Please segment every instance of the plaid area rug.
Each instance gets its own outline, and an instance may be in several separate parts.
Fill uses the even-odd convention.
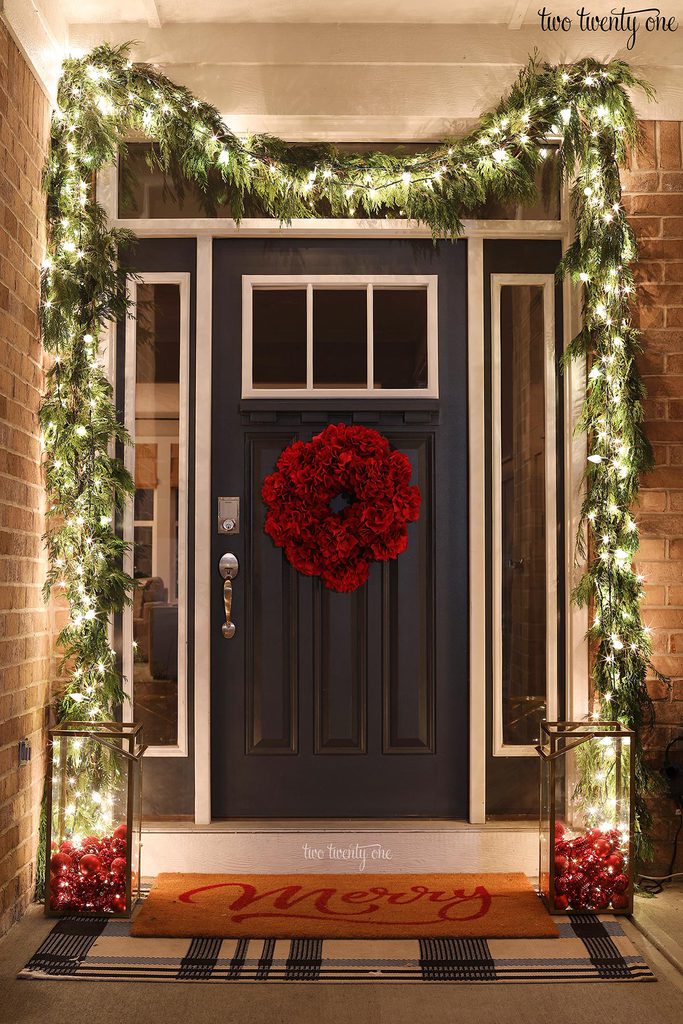
[[[130,923],[103,918],[61,918],[18,977],[28,979],[134,982],[326,982],[330,983],[425,982],[456,983],[641,982],[657,979],[624,933],[617,917],[575,916],[555,919],[560,933],[560,939],[483,939],[479,938],[395,939],[190,939],[134,938],[129,935]]]

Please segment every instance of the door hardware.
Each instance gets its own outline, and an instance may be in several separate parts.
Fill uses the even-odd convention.
[[[236,534],[240,532],[240,501],[239,497],[218,497],[217,529],[219,534]]]
[[[227,552],[221,556],[219,563],[219,571],[224,581],[223,588],[223,593],[225,620],[221,628],[222,635],[226,640],[234,637],[237,628],[232,620],[232,580],[239,574],[239,563],[237,558],[233,553]]]

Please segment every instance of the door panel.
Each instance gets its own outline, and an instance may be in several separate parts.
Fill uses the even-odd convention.
[[[295,572],[264,532],[265,508],[260,497],[260,486],[264,477],[272,472],[282,450],[296,438],[287,432],[266,435],[246,436],[246,503],[244,526],[247,541],[245,569],[236,588],[244,587],[246,594],[245,619],[239,626],[245,631],[247,696],[246,743],[247,753],[297,753],[297,669],[298,661],[297,592]]]
[[[384,723],[383,749],[385,753],[434,753],[435,679],[435,652],[433,587],[434,577],[433,524],[433,436],[392,438],[392,442],[409,457],[413,468],[412,480],[418,484],[423,497],[420,518],[414,525],[410,546],[398,559],[383,566],[382,634],[384,642],[383,659]]]
[[[317,584],[314,594],[314,640],[315,644],[314,683],[316,710],[316,737],[315,752],[335,754],[365,753],[367,749],[367,723],[366,719],[368,639],[367,634],[367,592],[365,586],[350,594],[339,594]]]
[[[212,558],[216,571],[212,602],[212,800],[214,817],[466,817],[468,785],[467,473],[467,393],[466,243],[386,240],[287,240],[217,239],[214,243],[214,295],[212,483],[215,510],[218,496],[239,496],[242,503],[241,533],[213,538]],[[438,276],[439,398],[304,398],[241,398],[242,276],[293,275],[434,275]],[[309,440],[330,422],[364,423],[377,429],[410,459],[423,498],[419,520],[409,526],[408,549],[395,561],[373,565],[366,586],[350,594],[337,594],[294,571],[263,531],[265,509],[260,497],[261,485],[283,449],[295,439]],[[233,582],[233,618],[238,631],[231,641],[221,638],[222,594],[217,560],[228,550],[240,560],[240,573]]]

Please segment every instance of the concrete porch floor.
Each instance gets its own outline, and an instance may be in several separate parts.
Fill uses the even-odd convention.
[[[425,1022],[484,1022],[488,1024],[577,1024],[609,1019],[624,1024],[680,1024],[683,1001],[683,976],[652,942],[667,949],[669,956],[683,963],[683,885],[652,900],[637,899],[636,917],[654,941],[650,940],[629,921],[623,921],[630,938],[646,957],[658,977],[656,984],[529,985],[453,986],[425,985],[341,986],[311,984],[218,985],[57,982],[18,981],[15,976],[53,925],[35,906],[0,944],[0,1018],[23,1024],[48,1024],[62,1020],[74,1024],[119,1024],[123,1021],[206,1024],[220,1019],[239,1020],[244,1024],[276,1024],[353,1021],[377,1024]]]

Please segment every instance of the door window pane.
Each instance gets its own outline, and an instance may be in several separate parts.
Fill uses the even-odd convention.
[[[546,716],[546,574],[546,425],[544,292],[541,286],[514,285],[501,287],[500,308],[500,441],[502,596],[502,709],[503,743],[533,745],[538,742],[540,721]]]
[[[367,290],[313,289],[313,379],[315,388],[342,388],[367,387]]]
[[[383,289],[375,288],[373,294],[374,316],[374,388],[379,389],[418,389],[427,387],[427,289]]]
[[[180,290],[178,284],[140,283],[137,287],[135,420],[134,574],[139,584],[134,596],[133,619],[134,660],[133,667],[133,718],[144,725],[146,742],[151,746],[174,745],[178,742],[178,542],[177,496],[179,465],[177,454],[180,434]]]
[[[305,289],[275,289],[257,288],[253,290],[252,327],[253,388],[275,388],[284,389],[305,387],[307,378],[307,298]]]
[[[244,332],[244,398],[319,397],[322,390],[353,398],[382,396],[397,397],[421,391],[421,397],[438,398],[436,276],[350,275],[295,276],[246,278],[244,319],[252,328]]]

